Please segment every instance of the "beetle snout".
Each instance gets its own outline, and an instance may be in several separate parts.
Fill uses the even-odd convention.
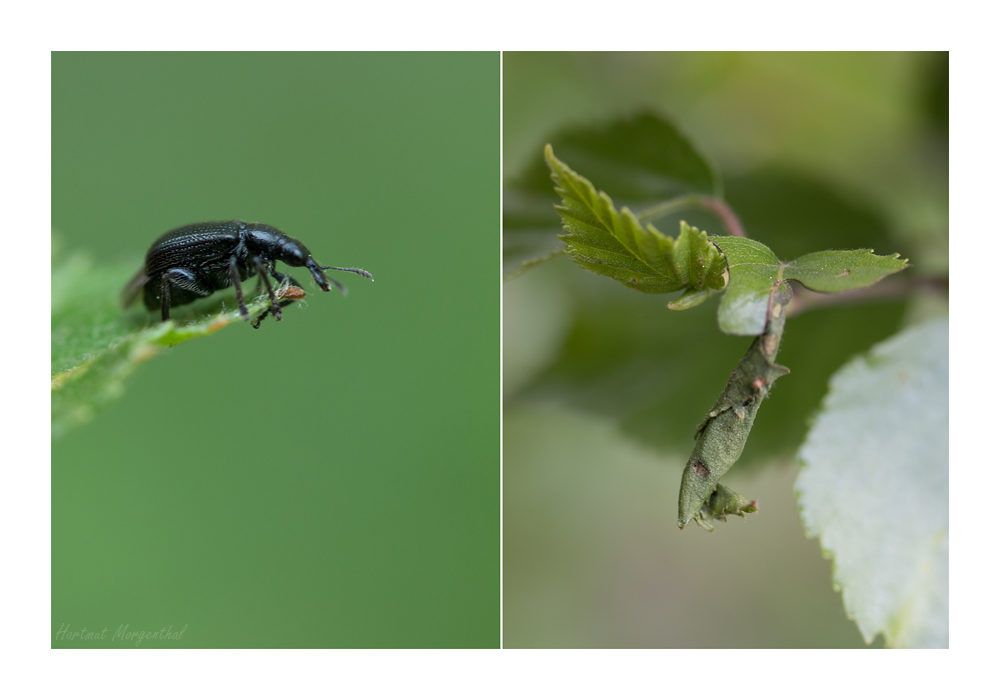
[[[325,274],[319,265],[310,256],[306,260],[304,264],[310,272],[316,282],[323,291],[330,291],[330,287],[329,282]]]

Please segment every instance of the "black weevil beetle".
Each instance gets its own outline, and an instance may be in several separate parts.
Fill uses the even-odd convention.
[[[276,260],[294,267],[306,267],[323,291],[330,291],[330,281],[344,294],[346,289],[322,271],[331,269],[352,272],[369,279],[374,279],[367,271],[356,268],[321,266],[315,262],[306,246],[272,226],[235,220],[195,223],[173,229],[157,239],[147,252],[145,264],[121,292],[122,305],[128,308],[135,300],[140,290],[144,288],[144,304],[150,310],[161,309],[162,321],[168,321],[170,307],[184,305],[234,285],[241,316],[249,319],[240,282],[259,274],[268,292],[270,303],[268,310],[252,323],[255,329],[269,312],[281,321],[280,308],[292,303],[293,299],[284,299],[279,303],[267,275],[279,282],[301,287],[295,279],[274,269]]]

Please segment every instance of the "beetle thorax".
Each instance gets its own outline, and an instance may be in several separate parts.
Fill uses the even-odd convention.
[[[251,256],[257,256],[264,259],[281,261],[291,266],[302,267],[310,256],[308,249],[298,241],[271,227],[254,227],[242,234],[241,239]]]

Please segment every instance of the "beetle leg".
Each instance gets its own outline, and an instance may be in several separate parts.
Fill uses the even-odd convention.
[[[169,284],[169,277],[168,273],[164,273],[161,279],[161,319],[163,323],[169,320],[170,297]]]
[[[281,321],[281,312],[273,289],[267,277],[268,273],[266,268],[261,261],[259,257],[254,257],[253,261],[256,269],[267,290],[270,302],[269,311],[274,314],[276,320]]]
[[[291,276],[277,271],[272,271],[271,274],[279,283],[279,287],[286,284],[290,286],[297,287],[301,289],[302,285]],[[253,322],[254,327],[258,328],[260,324],[272,310],[268,309]],[[283,308],[295,302],[295,298],[285,298],[278,302],[278,307]]]
[[[211,286],[206,286],[205,281],[198,278],[192,271],[181,268],[172,268],[163,273],[160,280],[161,321],[169,321],[169,311],[171,304],[170,289],[172,285],[201,297],[211,296],[213,290]],[[180,303],[186,303],[182,299]]]
[[[196,272],[180,267],[174,267],[160,275],[160,316],[165,321],[170,321],[170,307],[174,304],[185,304],[191,301],[191,295],[202,297],[208,297],[214,290],[211,284],[199,277]],[[171,299],[170,291],[173,286],[185,293],[178,294],[176,299]]]
[[[240,279],[236,256],[232,256],[229,263],[230,275],[232,283],[235,288],[237,301],[240,313],[245,318],[249,318],[249,312],[245,304],[242,288],[240,283]]]

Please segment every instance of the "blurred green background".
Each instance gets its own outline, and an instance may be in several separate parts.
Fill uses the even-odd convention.
[[[861,635],[845,614],[817,542],[805,538],[792,489],[797,469],[794,457],[835,370],[853,356],[919,319],[947,310],[948,230],[948,58],[946,53],[507,53],[503,54],[505,239],[516,219],[518,176],[540,160],[546,141],[558,148],[563,130],[597,128],[645,109],[670,119],[721,174],[725,196],[751,237],[763,241],[785,260],[813,250],[870,247],[880,254],[901,253],[914,266],[897,276],[911,287],[907,293],[863,305],[818,309],[789,320],[778,361],[791,369],[761,410],[742,459],[726,478],[727,485],[760,503],[760,513],[718,524],[714,533],[676,527],[677,491],[696,427],[715,400],[750,339],[721,336],[715,324],[716,299],[690,311],[669,312],[664,304],[677,295],[644,295],[579,269],[564,256],[504,283],[504,645],[516,647],[864,647]],[[700,212],[685,212],[684,218],[714,235],[723,233],[718,221]],[[580,171],[602,190],[600,172]],[[675,223],[656,222],[661,231],[676,236]],[[548,225],[560,228],[554,210]]]
[[[359,266],[373,272],[375,283],[340,273],[351,295],[324,294],[309,281],[307,308],[289,307],[281,323],[239,324],[208,338],[180,345],[139,368],[122,399],[52,446],[52,623],[54,647],[135,646],[110,637],[123,624],[131,631],[186,630],[180,640],[144,641],[142,647],[494,647],[499,645],[499,359],[498,225],[499,54],[54,53],[52,59],[52,226],[66,249],[86,251],[98,263],[140,262],[151,241],[170,228],[195,221],[233,218],[270,223],[304,242],[322,265]],[[67,641],[61,630],[109,630],[104,641]]]

